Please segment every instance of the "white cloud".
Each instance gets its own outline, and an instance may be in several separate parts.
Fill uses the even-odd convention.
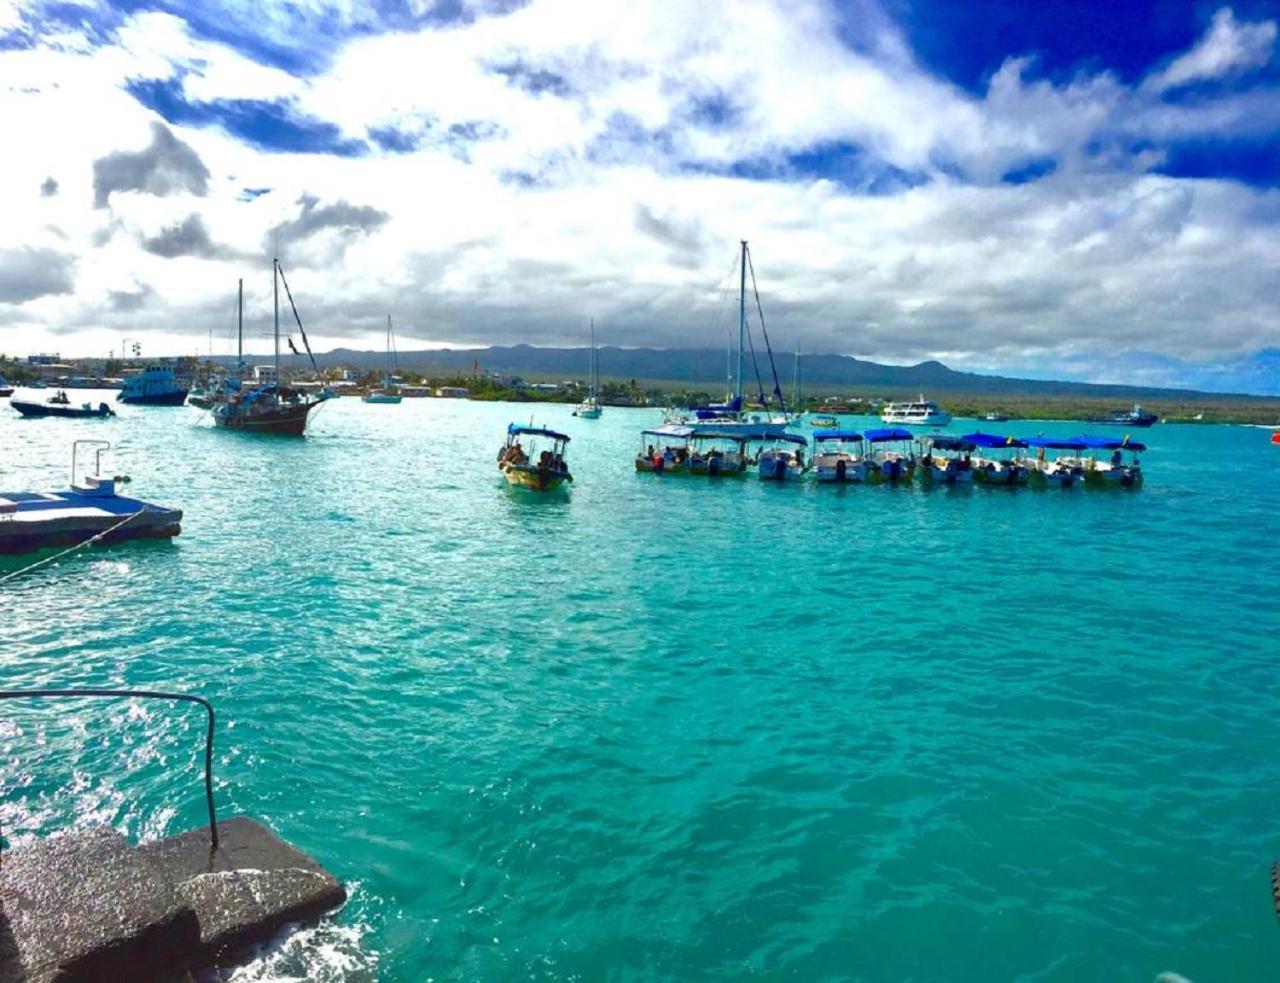
[[[1278,27],[1274,22],[1242,23],[1236,21],[1230,8],[1222,8],[1215,13],[1210,28],[1194,48],[1175,59],[1165,68],[1149,77],[1145,84],[1148,89],[1159,92],[1199,81],[1216,79],[1262,67],[1271,59]]]

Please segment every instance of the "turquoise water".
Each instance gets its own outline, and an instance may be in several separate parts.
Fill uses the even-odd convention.
[[[576,484],[560,498],[513,492],[500,484],[493,460],[508,420],[528,421],[530,407],[429,400],[379,407],[345,399],[323,407],[304,441],[214,432],[197,410],[125,408],[113,422],[25,421],[0,408],[0,490],[64,486],[73,436],[105,436],[137,495],[187,510],[181,538],[80,553],[0,587],[0,653],[7,686],[158,686],[205,694],[218,707],[217,796],[221,813],[258,816],[354,887],[338,922],[274,946],[238,979],[580,979],[1143,980],[1174,970],[1196,980],[1275,980],[1280,948],[1266,870],[1280,851],[1280,509],[1280,452],[1260,429],[1160,425],[1147,433],[1146,488],[1136,492],[785,486],[635,475],[630,461],[656,411],[608,409],[600,421],[573,421],[567,407],[538,408],[536,420],[568,429]],[[200,713],[109,703],[0,707],[1,822],[11,841],[77,823],[109,822],[138,838],[178,831],[203,821]],[[1067,434],[1069,424],[1021,428]]]

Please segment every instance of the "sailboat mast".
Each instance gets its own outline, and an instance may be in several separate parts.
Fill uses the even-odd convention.
[[[243,377],[243,277],[238,280],[238,316],[237,339],[237,366],[236,370],[238,379]]]
[[[598,385],[598,359],[596,348],[594,333],[594,318],[590,319],[590,344],[589,379],[590,393],[593,399],[596,397]]]
[[[737,366],[734,395],[736,400],[740,401],[742,397],[742,387],[743,353],[745,345],[746,320],[745,311],[745,287],[747,260],[747,240],[741,240],[740,300],[739,342],[737,357]]]
[[[279,334],[278,274],[279,268],[278,258],[273,258],[273,290],[274,324],[275,368],[275,385],[280,386],[280,372],[279,361],[280,357]]]
[[[387,316],[387,335],[386,339],[387,357],[386,367],[384,371],[384,387],[389,390],[392,365],[392,325],[390,312]]]

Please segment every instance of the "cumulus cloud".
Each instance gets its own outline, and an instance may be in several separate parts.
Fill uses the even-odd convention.
[[[139,191],[158,196],[164,196],[184,191],[197,195],[206,195],[210,173],[198,154],[187,144],[180,140],[162,123],[152,124],[152,140],[148,147],[140,151],[117,151],[93,162],[95,207],[106,207],[113,191]]]
[[[142,245],[147,252],[165,258],[188,256],[207,258],[217,258],[229,256],[229,251],[213,243],[208,231],[199,215],[191,215],[179,223],[162,229],[157,235],[143,238]]]
[[[0,249],[0,304],[19,304],[49,295],[68,294],[74,290],[75,258],[71,255],[46,248],[19,247],[14,249]]]
[[[1277,25],[1273,22],[1240,23],[1236,20],[1230,8],[1222,8],[1215,13],[1210,28],[1194,48],[1176,58],[1166,67],[1148,78],[1146,88],[1159,92],[1199,81],[1215,79],[1263,67],[1271,58],[1277,33]]]

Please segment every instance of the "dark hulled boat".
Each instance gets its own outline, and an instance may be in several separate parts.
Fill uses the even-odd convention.
[[[10,405],[24,417],[102,418],[116,415],[106,403],[99,403],[97,408],[86,402],[78,406],[72,404],[64,392],[60,391],[44,403],[15,399],[10,399]]]
[[[1159,419],[1157,415],[1143,410],[1140,405],[1135,404],[1131,411],[1118,410],[1106,416],[1096,417],[1090,417],[1087,422],[1096,424],[1129,426],[1138,427],[1149,427],[1156,423]]]

